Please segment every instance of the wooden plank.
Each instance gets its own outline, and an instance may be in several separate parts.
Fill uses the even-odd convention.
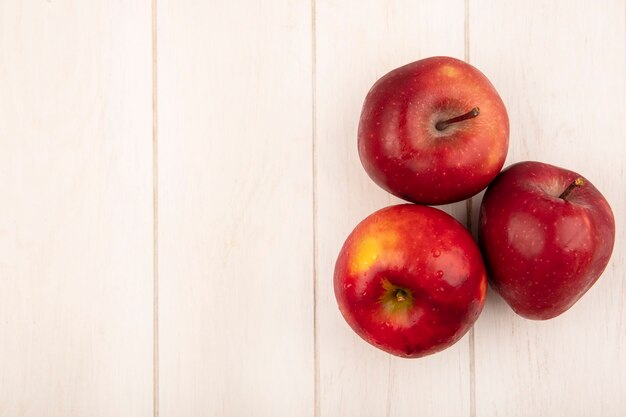
[[[508,163],[530,159],[543,161],[572,169],[586,176],[601,190],[611,203],[617,220],[617,240],[612,260],[607,270],[594,287],[566,314],[547,322],[529,321],[515,315],[498,296],[490,291],[486,310],[475,328],[476,353],[476,416],[626,416],[626,355],[623,351],[626,347],[626,286],[624,282],[624,242],[626,237],[623,215],[626,209],[624,164],[626,149],[623,144],[623,133],[626,127],[626,78],[624,1],[614,0],[600,3],[561,0],[548,3],[470,0],[470,61],[488,73],[508,107],[511,124],[511,145]]]
[[[49,1],[0,3],[0,186],[2,190],[2,214],[0,218],[0,416],[60,417],[65,416],[147,416],[152,414],[152,198],[150,44],[150,10],[148,2],[125,3],[95,0],[86,2]]]
[[[275,1],[270,8],[261,0],[237,2],[158,1],[159,152],[160,354],[160,416],[304,416],[313,414],[314,380],[313,336],[312,177],[311,14],[309,2]]]
[[[337,308],[332,285],[334,262],[344,240],[358,222],[376,209],[401,201],[391,197],[371,181],[361,166],[357,153],[356,138],[359,115],[365,95],[375,80],[390,70],[406,63],[433,55],[448,55],[463,59],[464,53],[464,5],[462,1],[428,2],[401,1],[395,2],[317,0],[316,106],[317,248],[317,308],[319,371],[319,416],[416,416],[468,415],[470,396],[469,349],[467,336],[450,349],[433,356],[415,360],[396,358],[375,349],[360,339],[343,320]],[[459,203],[444,208],[464,222],[465,204]]]

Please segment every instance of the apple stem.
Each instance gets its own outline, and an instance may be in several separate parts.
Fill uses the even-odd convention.
[[[567,198],[575,188],[581,187],[584,183],[584,182],[583,178],[578,177],[580,178],[577,178],[571,183],[568,186],[559,196],[560,199],[566,200]]]
[[[475,107],[468,112],[462,115],[446,120],[437,122],[435,126],[438,131],[442,131],[452,124],[456,123],[473,118],[477,117],[480,113],[480,109],[477,107]]]

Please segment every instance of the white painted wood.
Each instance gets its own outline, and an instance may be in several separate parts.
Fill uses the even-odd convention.
[[[264,1],[214,2],[158,0],[159,193],[160,313],[160,416],[312,416],[314,412],[312,159],[311,10],[309,2],[275,1],[269,5]]]
[[[454,0],[440,2],[392,1],[227,1],[158,0],[158,207],[160,356],[158,393],[153,393],[153,235],[151,6],[150,2],[54,1],[0,2],[0,365],[0,417],[152,416],[152,395],[158,395],[161,416],[556,416],[626,416],[626,369],[625,198],[626,27],[624,0],[535,2]],[[392,68],[433,54],[463,57],[468,51],[470,60],[492,80],[510,111],[511,145],[508,163],[533,158],[580,171],[605,193],[617,215],[618,239],[611,265],[595,287],[564,316],[545,323],[519,319],[493,292],[474,332],[474,357],[468,336],[443,353],[417,360],[397,359],[370,347],[350,330],[337,309],[332,288],[333,263],[344,240],[357,222],[378,208],[398,202],[376,186],[363,171],[357,156],[356,132],[362,100],[374,81]],[[459,202],[444,209],[464,222],[466,205]],[[474,198],[474,221],[481,197]]]
[[[107,417],[152,415],[152,201],[150,43],[150,8],[147,2],[116,2],[92,0],[79,2],[57,1],[0,1],[0,371],[0,416],[64,417],[69,416]]]
[[[413,360],[395,358],[372,347],[360,339],[343,320],[337,307],[332,286],[334,263],[345,238],[358,222],[376,209],[401,201],[391,197],[371,181],[363,169],[358,158],[356,136],[361,106],[367,92],[376,79],[392,69],[406,63],[433,55],[451,55],[462,59],[464,54],[464,6],[462,1],[430,2],[331,1],[317,0],[316,104],[317,248],[317,307],[319,367],[319,416],[451,416],[468,414],[470,401],[469,351],[467,336],[452,348],[434,356]],[[465,213],[464,202],[445,208],[463,221]]]
[[[531,2],[470,0],[470,61],[487,73],[500,92],[508,108],[511,122],[511,146],[508,163],[531,159],[544,161],[575,170],[589,178],[611,202],[617,222],[617,240],[613,258],[607,270],[594,287],[566,314],[547,322],[529,321],[515,315],[495,293],[488,293],[488,305],[475,329],[476,355],[476,416],[626,416],[626,287],[624,279],[625,247],[624,215],[626,211],[624,163],[626,156],[623,133],[626,129],[626,60],[625,5],[623,0],[597,2],[564,0],[549,2]]]

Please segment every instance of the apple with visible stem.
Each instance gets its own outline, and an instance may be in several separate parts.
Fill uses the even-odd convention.
[[[493,287],[518,314],[529,319],[546,320],[562,314],[581,298],[598,279],[608,264],[614,244],[615,234],[614,218],[609,204],[600,192],[586,179],[577,173],[544,163],[527,161],[515,164],[502,171],[486,191],[480,210],[479,221],[479,238],[487,266],[489,279]]]
[[[460,60],[448,57],[432,57],[411,63],[391,71],[376,82],[367,95],[362,109],[358,131],[358,148],[361,161],[369,176],[381,187],[400,198],[417,203],[436,205],[454,202],[469,198],[485,188],[501,170],[508,150],[509,124],[506,108],[494,87],[478,69]]]
[[[347,322],[359,336],[376,347],[397,356],[415,358],[438,352],[455,343],[465,334],[479,316],[484,304],[487,282],[484,264],[478,247],[469,233],[459,222],[441,210],[424,206],[405,204],[385,208],[374,213],[361,222],[348,237],[337,259],[334,276],[334,289],[340,311]]]

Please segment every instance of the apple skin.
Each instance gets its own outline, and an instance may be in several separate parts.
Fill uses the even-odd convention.
[[[402,357],[417,358],[443,350],[458,341],[475,322],[483,308],[487,284],[486,273],[479,249],[471,236],[461,224],[444,212],[431,207],[405,204],[385,208],[374,213],[357,225],[344,244],[337,259],[334,275],[334,290],[340,311],[353,330],[367,342],[389,353]],[[397,298],[400,291],[403,299]]]
[[[376,82],[367,95],[362,109],[358,131],[358,148],[361,161],[367,173],[379,186],[398,197],[416,203],[435,205],[451,203],[471,197],[486,187],[502,168],[508,151],[509,123],[506,108],[492,84],[478,69],[462,61],[448,57],[432,57],[411,63],[391,71]],[[437,123],[466,113],[477,106],[481,111],[477,117],[450,125],[441,132],[435,127]]]
[[[515,164],[502,171],[486,191],[480,210],[479,227],[479,238],[487,266],[489,279],[492,286],[518,314],[529,319],[542,320],[553,318],[567,311],[598,279],[608,264],[614,246],[615,226],[612,210],[603,195],[587,180],[575,172],[543,163],[528,161]],[[583,185],[573,188],[565,200],[558,197],[576,178],[583,178]]]

